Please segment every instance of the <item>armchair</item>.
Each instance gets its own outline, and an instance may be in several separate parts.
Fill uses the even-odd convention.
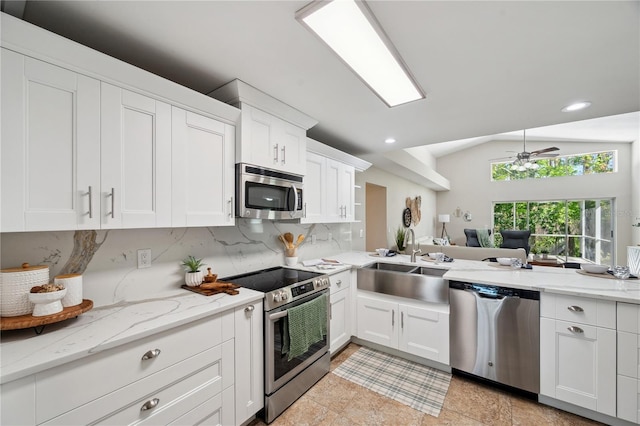
[[[481,245],[478,239],[477,233],[476,229],[464,229],[464,231],[466,238],[466,246],[471,247],[481,247]],[[488,234],[491,235],[491,231],[492,230],[488,229]]]
[[[500,233],[501,233],[503,241],[499,248],[524,248],[528,256],[530,249],[529,242],[529,238],[531,234],[531,230],[501,230]]]

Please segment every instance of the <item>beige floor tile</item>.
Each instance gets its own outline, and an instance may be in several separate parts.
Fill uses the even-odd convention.
[[[425,414],[397,401],[392,399],[384,398],[388,400],[381,408],[381,414],[383,417],[381,425],[388,425],[392,426],[396,425],[411,426],[420,426],[422,422],[422,419]]]
[[[445,398],[443,408],[453,411],[486,424],[497,425],[511,425],[511,403],[509,395],[503,392],[487,387],[466,379],[454,376],[451,381],[448,392]]]
[[[299,399],[288,409],[271,424],[275,426],[312,426],[331,425],[337,418],[339,414],[317,403],[306,395]]]
[[[512,424],[515,426],[540,425],[554,425],[557,415],[554,409],[534,401],[514,396],[511,398],[512,418]]]
[[[421,426],[433,426],[437,425],[448,426],[483,426],[483,424],[478,421],[456,412],[445,409],[442,409],[438,417],[425,414],[422,420]]]
[[[340,414],[351,402],[361,387],[352,382],[346,380],[331,373],[329,373],[306,393],[312,400]]]
[[[354,397],[349,405],[341,412],[341,416],[345,417],[356,425],[379,425],[384,424],[385,417],[381,409],[389,399],[360,386],[360,389]]]

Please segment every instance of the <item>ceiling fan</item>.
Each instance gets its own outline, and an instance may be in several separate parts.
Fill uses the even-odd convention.
[[[523,130],[523,152],[507,151],[508,152],[515,152],[515,154],[508,157],[496,158],[489,161],[512,160],[511,170],[516,171],[536,170],[540,167],[534,160],[541,158],[549,158],[558,156],[558,153],[552,153],[553,151],[557,151],[560,149],[556,147],[551,147],[529,152],[526,149],[526,130]]]

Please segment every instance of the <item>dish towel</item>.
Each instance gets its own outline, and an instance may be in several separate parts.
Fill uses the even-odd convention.
[[[479,243],[481,247],[495,247],[490,239],[489,234],[487,229],[476,229],[477,238]]]
[[[288,328],[289,340],[288,361],[305,353],[312,345],[322,340],[327,333],[327,295],[324,294],[308,302],[288,309]]]

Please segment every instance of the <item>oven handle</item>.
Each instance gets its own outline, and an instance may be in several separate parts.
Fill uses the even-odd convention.
[[[286,310],[271,314],[270,314],[268,318],[272,321],[274,320],[288,316],[288,311]]]

